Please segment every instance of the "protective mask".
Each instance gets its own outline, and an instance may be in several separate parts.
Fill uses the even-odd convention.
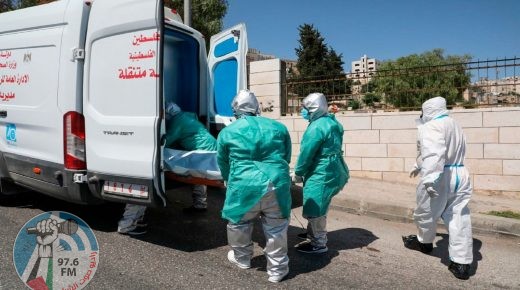
[[[308,120],[310,119],[309,111],[307,109],[303,108],[302,108],[300,113],[303,119]]]

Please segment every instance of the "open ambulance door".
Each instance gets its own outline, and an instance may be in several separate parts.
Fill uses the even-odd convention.
[[[112,0],[108,1],[93,1],[89,19],[85,50],[85,71],[83,113],[85,118],[87,173],[87,181],[93,194],[103,199],[145,205],[165,205],[164,184],[164,177],[161,170],[162,152],[161,137],[164,133],[164,121],[160,114],[163,110],[162,59],[164,20],[163,1],[151,0]]]
[[[212,130],[219,130],[231,123],[234,119],[231,103],[234,97],[239,90],[246,89],[247,83],[247,77],[246,58],[248,47],[247,40],[247,36],[245,24],[241,23],[216,35],[212,36],[210,42],[210,48],[208,58],[208,63],[210,79],[210,97],[209,101],[210,125]]]

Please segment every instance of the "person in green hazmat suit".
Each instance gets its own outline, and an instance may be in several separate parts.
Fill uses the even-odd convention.
[[[217,150],[216,140],[208,131],[203,124],[198,121],[197,116],[193,113],[187,112],[183,112],[177,104],[170,102],[166,106],[166,147],[171,148],[176,148],[188,151],[200,150],[213,151]],[[118,232],[122,234],[135,235],[145,234],[147,225],[143,222],[146,209],[147,206],[131,204],[127,204],[122,217],[118,224]],[[199,213],[207,211],[207,185],[193,185],[192,190],[192,198],[193,202],[192,206],[184,209],[185,213]]]
[[[312,93],[303,100],[301,113],[303,118],[310,122],[302,138],[300,152],[295,169],[293,180],[297,182],[303,178],[303,215],[308,221],[307,232],[297,236],[307,241],[301,243],[296,246],[298,251],[306,253],[323,253],[328,251],[326,224],[327,214],[331,200],[346,184],[349,178],[349,170],[342,156],[343,127],[332,114],[328,114],[326,97],[320,93]]]
[[[240,268],[245,269],[250,268],[250,262],[253,255],[253,245],[251,237],[253,229],[253,221],[260,216],[266,240],[264,251],[267,261],[268,281],[273,282],[280,282],[289,272],[289,259],[287,253],[287,232],[289,221],[291,205],[289,165],[291,154],[291,141],[287,128],[279,122],[259,116],[259,105],[255,95],[251,91],[241,90],[232,101],[232,108],[237,119],[219,133],[217,140],[217,161],[227,188],[222,217],[228,220],[227,230],[228,242],[232,249],[228,253],[228,260]]]

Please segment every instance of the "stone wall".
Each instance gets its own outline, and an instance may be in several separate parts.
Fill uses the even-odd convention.
[[[417,180],[408,177],[408,173],[414,164],[416,155],[416,134],[415,119],[419,117],[420,112],[363,113],[345,112],[335,115],[344,127],[344,154],[352,176],[415,184]],[[514,196],[520,198],[520,108],[516,107],[451,110],[450,115],[461,124],[467,139],[466,166],[470,172],[475,190],[488,191]],[[291,166],[293,167],[300,149],[300,141],[309,122],[298,116],[280,116],[281,73],[283,66],[278,59],[251,63],[250,88],[258,97],[263,106],[263,115],[278,120],[286,125],[291,135],[293,145]],[[265,110],[268,103],[272,104],[272,110]]]

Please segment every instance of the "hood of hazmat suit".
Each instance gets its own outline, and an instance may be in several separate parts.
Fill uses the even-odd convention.
[[[344,131],[342,125],[335,119],[334,115],[327,113],[327,104],[325,96],[320,93],[314,93],[303,99],[303,106],[308,109],[311,114],[310,123],[302,138],[300,152],[295,169],[295,174],[304,177],[304,187],[303,189],[304,201],[303,215],[306,217],[319,217],[326,214],[332,198],[335,195],[343,188],[348,181],[349,177],[349,169],[344,161],[342,148]]]
[[[284,218],[289,217],[291,204],[289,165],[291,157],[291,142],[289,133],[284,125],[274,120],[258,116],[247,115],[258,111],[258,103],[255,97],[252,101],[249,94],[245,99],[242,91],[233,102],[233,108],[241,117],[222,130],[219,134],[217,141],[217,158],[223,179],[227,182],[226,198],[222,212],[222,217],[234,223],[238,223],[246,213],[250,211],[270,189],[274,187],[279,206]],[[246,111],[245,115],[240,112]]]
[[[166,105],[165,111],[166,115],[166,119],[168,120],[172,117],[176,115],[181,112],[181,111],[180,107],[176,104],[172,102],[168,102]]]
[[[180,111],[170,118],[166,123],[166,147],[171,148],[182,149],[188,151],[201,150],[216,151],[216,140],[208,131],[203,124],[198,121],[197,116],[193,113]]]
[[[256,115],[260,115],[260,111],[258,102],[256,97],[253,93],[248,90],[241,90],[234,98],[231,105],[234,113],[237,118],[245,115],[249,115],[251,116]]]
[[[468,172],[464,165],[464,160],[466,143],[464,134],[459,124],[455,120],[448,116],[445,99],[441,97],[435,97],[424,102],[422,119],[424,123],[418,127],[418,138],[420,153],[421,180],[417,188],[417,207],[414,213],[414,218],[419,231],[418,238],[421,243],[432,243],[435,238],[437,220],[442,217],[449,230],[450,237],[449,254],[451,261],[462,264],[470,264],[472,260],[472,245],[471,222],[467,205],[473,192]],[[438,197],[430,197],[425,188],[425,184],[432,186],[438,192]]]
[[[310,116],[309,121],[310,122],[311,122],[327,114],[328,114],[328,107],[326,97],[321,93],[312,93],[307,96],[302,102],[302,106],[309,111]]]

